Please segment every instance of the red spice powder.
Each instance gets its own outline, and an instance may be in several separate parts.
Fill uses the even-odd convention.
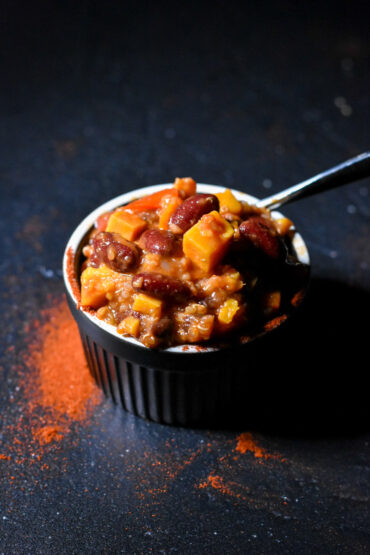
[[[140,455],[135,452],[132,461],[126,458],[125,468],[128,473],[136,476],[135,480],[137,484],[135,494],[140,501],[146,502],[150,499],[150,503],[157,503],[156,498],[164,494],[169,490],[170,486],[186,468],[192,464],[195,459],[201,456],[204,451],[210,452],[211,448],[207,443],[188,453],[179,458],[175,444],[169,443],[160,451],[143,451]],[[137,477],[138,466],[141,474]]]
[[[86,420],[91,410],[100,400],[100,395],[89,372],[79,335],[78,329],[70,313],[66,302],[64,298],[60,301],[43,311],[42,318],[37,337],[30,346],[29,353],[26,358],[27,366],[36,370],[35,380],[29,384],[25,384],[25,392],[29,400],[29,407],[33,409],[39,407],[43,410],[44,419],[39,426],[32,428],[33,435],[42,445],[55,440],[59,441],[69,430],[73,422],[82,422]]]
[[[209,486],[213,487],[215,489],[219,490],[223,493],[231,494],[231,490],[226,486],[225,485],[221,476],[210,474],[205,482],[200,483],[198,487],[201,489],[205,488]]]
[[[42,445],[47,444],[54,440],[55,441],[60,441],[63,437],[63,430],[61,426],[46,425],[39,428],[33,428],[33,434],[38,440]]]
[[[242,454],[249,452],[253,453],[256,458],[261,458],[268,459],[272,456],[266,452],[266,450],[259,446],[257,444],[250,432],[246,432],[237,437],[237,441],[238,439],[236,450]]]
[[[200,483],[197,487],[199,489],[211,488],[218,491],[220,493],[238,500],[245,501],[251,501],[249,488],[245,486],[234,481],[226,481],[222,476],[212,473],[208,476],[206,481]]]
[[[31,345],[27,363],[29,367],[37,368],[38,374],[36,378],[38,383],[38,390],[30,391],[30,387],[27,392],[32,394],[31,404],[35,403],[51,414],[51,421],[44,426],[56,425],[57,429],[52,434],[49,428],[45,427],[45,433],[40,435],[40,431],[36,432],[44,442],[48,436],[52,439],[57,435],[63,433],[72,421],[82,421],[86,418],[89,404],[97,404],[99,397],[94,382],[89,372],[80,339],[78,329],[69,311],[66,301],[64,300],[47,309],[43,313],[43,323],[39,331],[37,340]]]
[[[283,323],[289,317],[285,314],[283,314],[269,321],[264,325],[264,329],[267,331],[271,330],[277,327]]]
[[[236,451],[242,454],[249,452],[254,454],[255,458],[267,460],[268,459],[276,459],[286,463],[286,459],[281,457],[281,455],[277,453],[272,454],[267,452],[264,448],[260,447],[255,440],[250,432],[245,432],[237,437],[237,442]]]
[[[59,442],[68,434],[76,423],[87,424],[95,407],[101,400],[101,394],[89,372],[77,327],[71,315],[64,297],[56,301],[50,301],[49,307],[42,311],[39,318],[26,328],[27,338],[29,343],[27,349],[20,353],[21,364],[15,368],[19,377],[20,397],[18,401],[22,408],[18,420],[7,426],[7,434],[11,439],[6,446],[2,445],[2,450],[11,454],[14,462],[21,464],[27,461],[31,464],[41,460],[47,448]],[[1,454],[0,460],[10,460],[10,454]]]
[[[236,463],[241,459],[240,455],[235,455],[235,450],[242,455],[248,453],[252,453],[257,460],[259,464],[268,459],[278,460],[286,463],[286,459],[275,453],[271,454],[258,444],[250,432],[244,432],[237,437],[237,444],[235,448],[232,452],[223,456],[218,459],[218,474],[212,469],[206,480],[195,486],[198,489],[212,489],[223,495],[235,499],[237,502],[242,501],[252,503],[256,508],[261,507],[265,507],[266,502],[262,499],[253,499],[250,489],[244,484],[234,480],[230,480],[230,476],[235,476],[233,469]]]

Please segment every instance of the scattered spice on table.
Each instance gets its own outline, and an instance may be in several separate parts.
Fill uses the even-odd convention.
[[[50,417],[46,420],[44,433],[41,433],[42,427],[34,430],[36,437],[41,437],[42,441],[52,440],[57,435],[62,435],[68,432],[72,423],[78,421],[82,422],[86,419],[92,406],[99,402],[100,396],[88,369],[76,324],[70,314],[67,304],[64,300],[43,311],[43,323],[39,329],[39,338],[31,345],[29,355],[26,360],[28,366],[37,368],[36,385],[32,384],[26,390],[30,397],[30,405],[41,406]],[[56,425],[55,433],[49,428]]]
[[[41,445],[50,443],[52,441],[60,441],[63,437],[63,430],[60,426],[46,425],[38,429],[37,428],[33,430],[33,435],[37,438]]]
[[[211,468],[209,474],[206,479],[195,485],[198,490],[209,489],[214,490],[223,495],[232,498],[237,501],[246,501],[254,503],[254,505],[263,504],[263,500],[257,501],[251,497],[251,493],[248,487],[244,484],[235,479],[235,468],[244,467],[243,461],[246,454],[253,454],[253,458],[248,457],[249,463],[257,459],[256,463],[262,464],[266,460],[285,462],[287,460],[277,453],[270,453],[264,448],[260,446],[251,432],[245,432],[236,437],[237,442],[236,446],[227,454],[217,459],[216,467]]]
[[[227,480],[223,477],[212,472],[211,472],[205,481],[201,482],[198,486],[198,489],[202,489],[211,488],[228,497],[233,498],[237,500],[243,501],[252,500],[250,497],[250,492],[248,487],[244,485],[233,480]]]
[[[266,450],[258,445],[250,432],[245,432],[238,436],[237,441],[238,439],[236,450],[242,454],[249,452],[253,453],[256,458],[262,458],[267,459],[271,458],[271,454],[267,453]]]
[[[253,453],[254,457],[260,459],[268,460],[269,459],[278,459],[285,463],[285,460],[279,454],[275,453],[268,453],[266,449],[258,445],[251,432],[244,432],[237,437],[237,442],[236,449],[239,453],[244,454],[248,452]]]
[[[84,426],[89,422],[97,405],[101,402],[102,394],[93,381],[87,366],[77,327],[64,298],[54,301],[50,300],[49,305],[26,329],[27,347],[20,355],[21,362],[17,368],[20,391],[16,399],[20,406],[19,417],[4,426],[8,442],[0,443],[0,464],[12,463],[12,472],[8,472],[10,484],[16,482],[15,465],[38,465],[41,472],[48,472],[51,466],[42,460],[45,454],[56,452],[59,466],[63,457],[58,452],[63,445],[63,441],[77,425]],[[138,454],[135,450],[135,460],[127,461],[126,468],[129,474],[132,467],[132,478],[136,483],[136,495],[145,505],[151,498],[151,503],[158,504],[160,498],[186,469],[197,459],[217,449],[217,439],[212,439],[179,458],[173,444],[167,445],[163,453],[157,453],[154,457],[151,450]],[[231,478],[230,472],[246,453],[250,453],[260,461],[271,459],[285,460],[277,454],[271,454],[258,444],[250,432],[244,432],[235,439],[230,439],[230,452],[217,460],[209,470],[208,477],[196,485],[199,490],[210,488],[237,501],[251,500],[248,488]],[[135,478],[139,461],[140,477]]]
[[[234,483],[233,484],[225,483],[224,479],[220,476],[211,473],[208,477],[206,481],[200,483],[198,487],[199,489],[203,489],[208,487],[212,487],[213,489],[218,490],[223,494],[240,499],[243,498],[242,494],[239,492],[234,490],[232,486],[239,485]]]
[[[26,333],[27,346],[22,352],[18,353],[20,360],[15,369],[18,375],[18,383],[19,393],[16,399],[19,409],[19,417],[5,426],[7,441],[0,442],[0,460],[10,460],[21,465],[26,462],[33,464],[41,459],[46,452],[51,450],[68,435],[76,424],[85,425],[89,422],[95,408],[101,401],[101,394],[89,373],[77,327],[69,311],[65,298],[49,301],[49,306],[40,312],[40,316],[27,326]]]

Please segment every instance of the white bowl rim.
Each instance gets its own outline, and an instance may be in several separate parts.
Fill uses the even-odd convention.
[[[79,304],[69,280],[68,276],[69,258],[69,251],[76,253],[81,241],[92,227],[99,216],[120,206],[128,203],[142,196],[154,193],[162,189],[173,187],[173,183],[164,183],[145,187],[121,194],[104,203],[88,214],[77,227],[68,240],[63,257],[63,275],[65,286],[70,296],[73,300],[77,308]],[[90,321],[123,342],[128,342],[143,348],[150,350],[134,338],[123,336],[117,332],[115,326],[108,324],[89,312],[84,311],[81,307],[79,308]],[[310,261],[309,253],[306,245],[301,235],[295,231],[292,243],[300,262],[309,265]],[[228,187],[201,183],[197,183],[197,192],[208,193],[214,194],[222,192]],[[190,353],[199,352],[199,345],[186,344],[170,347],[163,350],[173,352]],[[230,189],[238,200],[242,200],[252,204],[256,203],[259,199],[244,192],[233,189]],[[278,211],[272,211],[271,214],[274,219],[283,217],[283,214]],[[202,351],[213,351],[218,349],[216,347],[202,347]]]

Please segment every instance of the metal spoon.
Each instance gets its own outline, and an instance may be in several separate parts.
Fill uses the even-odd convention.
[[[293,201],[321,192],[365,178],[370,176],[370,152],[366,152],[329,169],[293,186],[259,201],[256,206],[263,208],[276,208]]]

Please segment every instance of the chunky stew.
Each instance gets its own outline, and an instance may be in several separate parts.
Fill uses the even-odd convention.
[[[288,310],[298,289],[297,270],[300,266],[292,251],[291,240],[294,233],[292,222],[286,218],[273,220],[269,212],[237,199],[229,189],[217,194],[197,193],[195,180],[188,178],[177,178],[172,187],[147,195],[98,218],[83,251],[84,259],[81,275],[81,304],[83,308],[93,310],[98,318],[116,327],[118,333],[135,338],[150,348],[209,341],[239,329],[248,330],[258,329]]]

